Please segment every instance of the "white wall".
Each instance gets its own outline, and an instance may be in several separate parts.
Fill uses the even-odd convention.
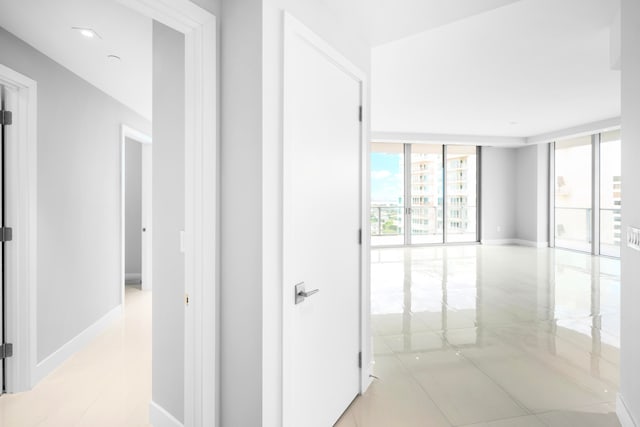
[[[544,245],[548,242],[548,208],[549,170],[549,144],[537,144],[517,149],[516,169],[517,193],[516,204],[517,208],[516,233],[516,238],[531,244]]]
[[[185,207],[184,190],[184,145],[185,125],[183,112],[185,107],[184,70],[184,35],[154,21],[153,26],[153,149],[152,154],[153,170],[152,189],[153,193],[152,210],[154,230],[153,239],[153,289],[152,310],[153,314],[152,349],[153,366],[152,371],[152,400],[181,422],[184,416],[184,257],[180,250],[179,232],[184,229],[184,211]]]
[[[622,7],[622,165],[624,200],[622,211],[622,228],[624,237],[628,226],[640,227],[640,192],[637,187],[640,180],[640,169],[636,163],[640,156],[640,83],[640,2],[636,0],[622,0]],[[636,423],[640,423],[640,371],[638,367],[640,360],[640,336],[637,329],[640,324],[640,280],[640,252],[629,249],[623,241],[621,252],[621,347],[620,351],[621,377],[620,394]]]
[[[124,122],[146,132],[150,131],[150,123],[126,107],[4,30],[0,28],[0,62],[38,82],[38,248],[37,321],[37,360],[41,361],[93,324],[120,303],[120,125]]]
[[[369,46],[352,35],[358,23],[346,24],[330,13],[322,2],[315,0],[224,0],[222,14],[221,199],[221,335],[220,339],[221,425],[238,426],[281,426],[281,370],[282,260],[282,59],[283,8],[288,10],[368,73],[369,67]]]
[[[483,147],[481,157],[481,241],[488,243],[515,239],[516,235],[516,179],[516,148]]]
[[[139,142],[126,138],[125,147],[125,271],[126,277],[130,277],[139,279],[142,272],[142,235],[141,235],[142,223],[142,146]]]

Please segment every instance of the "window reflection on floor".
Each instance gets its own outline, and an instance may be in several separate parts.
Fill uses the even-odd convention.
[[[394,425],[408,426],[497,425],[618,426],[614,403],[619,381],[620,307],[620,260],[562,250],[529,248],[512,246],[451,246],[446,247],[376,249],[372,251],[372,324],[375,357],[374,374],[378,377],[365,395],[358,399],[337,426],[372,427]]]

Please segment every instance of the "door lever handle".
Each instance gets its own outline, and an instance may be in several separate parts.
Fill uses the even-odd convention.
[[[305,298],[309,297],[313,295],[318,292],[319,292],[319,289],[314,289],[316,290],[306,291],[301,291],[297,294]]]
[[[307,298],[319,292],[319,289],[309,290],[311,291],[306,291],[304,282],[301,282],[295,285],[295,304],[299,304],[305,300]]]

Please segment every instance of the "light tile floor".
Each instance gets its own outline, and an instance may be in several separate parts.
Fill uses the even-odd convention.
[[[106,330],[86,348],[71,358],[29,392],[16,394],[7,394],[0,397],[0,427],[69,427],[73,426],[100,427],[148,427],[148,407],[151,396],[151,294],[127,285],[125,303],[125,315]]]
[[[336,426],[343,427],[407,427],[472,426],[497,427],[599,427],[620,426],[613,411],[618,382],[619,314],[619,261],[560,250],[485,246],[457,246],[445,248],[381,249],[372,251],[372,306],[375,355],[374,382],[366,394],[356,400]],[[148,405],[151,395],[151,294],[127,287],[125,315],[90,345],[59,368],[29,393],[0,396],[0,427],[61,426],[148,426]]]
[[[357,399],[338,423],[338,427],[432,427],[448,426],[501,427],[600,427],[619,426],[614,406],[619,380],[618,368],[620,300],[619,261],[561,250],[528,248],[512,246],[453,246],[424,248],[376,249],[372,251],[372,322],[375,359],[374,373],[376,378],[367,393]]]

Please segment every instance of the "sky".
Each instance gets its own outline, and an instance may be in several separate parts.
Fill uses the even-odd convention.
[[[403,179],[401,167],[402,159],[402,155],[398,153],[371,153],[371,198],[372,202],[398,202],[399,198],[403,196]]]

